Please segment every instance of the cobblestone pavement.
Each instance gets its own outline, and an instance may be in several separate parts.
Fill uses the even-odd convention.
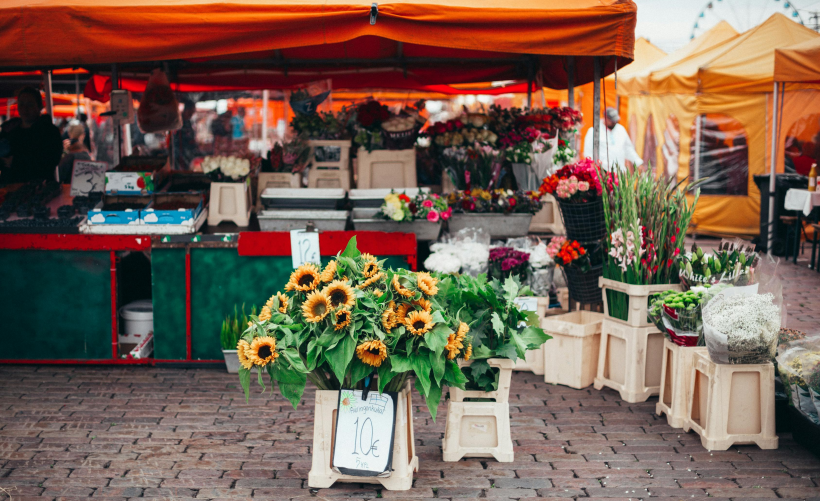
[[[444,464],[440,454],[447,406],[441,406],[436,424],[416,395],[414,422],[420,469],[411,492],[389,492],[373,486],[351,484],[315,491],[307,487],[313,426],[313,391],[309,389],[297,411],[279,396],[253,394],[249,403],[245,403],[236,377],[217,369],[198,369],[29,366],[1,366],[0,382],[0,485],[14,500],[99,498],[212,499],[271,499],[334,498],[439,499],[602,498],[632,500],[659,497],[688,500],[701,498],[742,500],[760,498],[820,499],[820,460],[791,439],[790,434],[781,434],[779,450],[764,451],[755,446],[738,446],[722,452],[703,450],[698,435],[670,427],[653,413],[657,397],[640,404],[625,404],[614,391],[578,390],[544,384],[542,378],[528,373],[515,373],[511,393],[511,419],[516,461],[511,464],[479,459]],[[782,266],[790,326],[818,332],[820,276],[802,264]]]

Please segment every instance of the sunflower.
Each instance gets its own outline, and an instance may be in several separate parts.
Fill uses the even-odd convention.
[[[294,290],[304,292],[312,291],[317,287],[320,281],[320,274],[318,268],[313,263],[306,263],[299,267],[291,274],[290,279],[286,287],[287,291]]]
[[[276,296],[278,297],[280,306],[278,310],[282,313],[286,313],[289,304],[289,300],[288,296],[283,294],[279,292],[277,292]]]
[[[302,311],[306,321],[308,322],[317,323],[324,319],[331,310],[330,300],[322,291],[314,291],[308,295],[306,300],[302,305]]]
[[[336,312],[336,321],[334,330],[338,331],[348,326],[351,322],[351,312],[346,309],[341,309]]]
[[[337,262],[334,260],[329,262],[322,272],[320,276],[321,282],[327,283],[332,282],[337,270]]]
[[[411,301],[412,305],[420,307],[425,311],[429,312],[427,313],[432,313],[432,305],[430,301],[422,298],[422,299]]]
[[[355,292],[347,283],[337,280],[332,282],[321,292],[329,298],[333,308],[338,308],[339,306],[350,307],[355,306]]]
[[[456,339],[457,341],[462,342],[466,336],[466,335],[469,331],[469,327],[467,323],[461,322],[457,330]]]
[[[240,363],[243,368],[250,370],[253,366],[253,362],[249,358],[248,354],[251,348],[250,344],[243,340],[239,340],[237,347],[237,355]]]
[[[382,321],[382,325],[388,332],[398,324],[398,320],[394,308],[395,304],[392,300],[388,305],[388,306],[382,314],[381,321]]]
[[[434,324],[432,320],[432,316],[427,311],[413,311],[408,314],[404,321],[404,323],[412,333],[420,336],[431,330],[433,328]]]
[[[419,272],[417,275],[418,284],[418,288],[428,296],[432,296],[437,294],[438,290],[437,284],[438,280],[430,275],[429,273],[423,272]]]
[[[380,270],[378,263],[374,260],[369,260],[363,263],[363,275],[368,278],[369,278],[377,274]]]
[[[380,289],[375,289],[374,291],[373,289],[373,293],[376,297],[380,297],[383,295],[383,291],[379,290]]]
[[[412,307],[412,305],[408,303],[400,304],[396,310],[396,317],[398,322],[403,323],[406,319],[408,313]]]
[[[274,362],[279,355],[275,350],[276,346],[275,338],[267,336],[255,338],[245,352],[251,362],[256,365],[261,366]]]
[[[395,291],[402,296],[407,297],[412,297],[415,295],[413,292],[406,288],[400,283],[398,275],[394,275],[392,281],[392,285]]]
[[[356,347],[356,353],[359,359],[366,364],[378,368],[387,357],[387,347],[381,340],[373,340],[371,341],[367,341]]]
[[[378,261],[374,255],[367,253],[362,253],[360,257],[363,263],[364,262],[370,262],[370,261],[374,262]]]
[[[383,278],[384,274],[381,272],[378,273],[372,277],[368,278],[366,281],[361,284],[357,286],[357,288],[362,289],[364,289],[381,279]]]
[[[260,322],[264,322],[270,320],[272,316],[271,308],[269,306],[265,305],[262,309],[258,317],[258,318]]]
[[[445,348],[448,352],[447,357],[448,360],[452,360],[456,358],[459,352],[463,347],[463,343],[459,340],[456,334],[450,334],[448,337],[448,341]]]
[[[464,359],[465,361],[469,361],[472,355],[472,345],[470,344],[468,344],[466,349],[464,353]]]

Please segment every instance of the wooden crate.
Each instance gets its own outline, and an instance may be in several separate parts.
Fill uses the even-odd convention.
[[[357,154],[357,189],[389,188],[396,189],[417,187],[416,168],[416,154],[415,149],[399,150],[376,150],[369,152],[363,148],[359,148]]]

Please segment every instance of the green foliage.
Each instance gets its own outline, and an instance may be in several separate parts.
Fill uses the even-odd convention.
[[[238,342],[248,322],[249,318],[245,311],[245,306],[243,303],[241,313],[235,305],[233,314],[229,314],[223,321],[220,334],[220,339],[223,350],[235,350]],[[251,311],[251,316],[256,315],[256,306],[254,305]]]

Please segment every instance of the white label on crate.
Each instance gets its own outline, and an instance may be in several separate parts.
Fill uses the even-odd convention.
[[[341,389],[339,396],[332,464],[333,469],[347,475],[362,476],[389,476],[391,471],[395,430],[395,420],[397,393],[370,391],[367,396],[367,401],[362,400],[362,390]]]
[[[294,269],[307,262],[314,263],[321,266],[319,243],[319,236],[318,232],[307,232],[304,230],[290,230],[290,236],[293,265]]]

